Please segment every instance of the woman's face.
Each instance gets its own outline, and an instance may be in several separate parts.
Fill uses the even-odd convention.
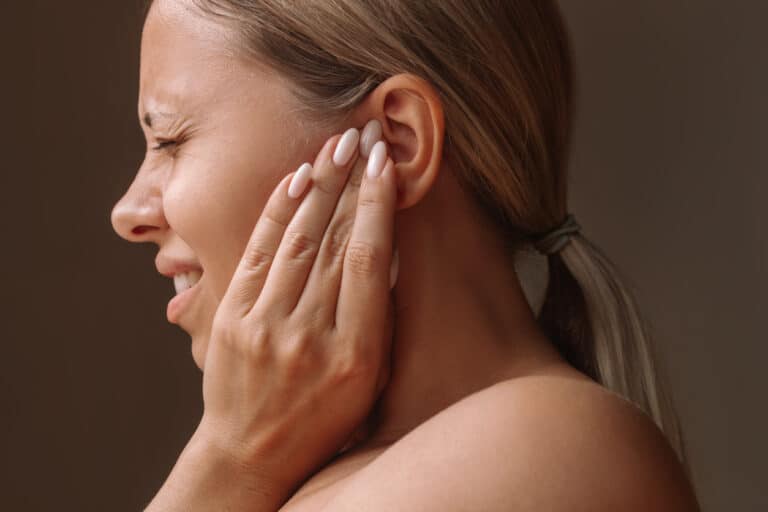
[[[138,114],[148,145],[146,156],[131,185],[112,210],[112,223],[118,234],[129,241],[156,243],[159,248],[156,264],[158,271],[168,274],[182,272],[185,264],[203,271],[201,279],[189,293],[182,309],[170,308],[169,319],[191,334],[193,357],[198,367],[203,368],[214,313],[228,285],[254,226],[270,194],[284,175],[295,170],[304,161],[312,161],[331,131],[310,130],[301,124],[284,81],[268,68],[227,55],[224,49],[225,28],[188,9],[186,0],[160,0],[155,2],[146,20],[142,40]]]

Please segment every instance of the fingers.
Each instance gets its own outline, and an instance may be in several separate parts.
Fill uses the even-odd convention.
[[[304,292],[299,299],[294,311],[302,310],[323,321],[328,325],[333,326],[341,281],[343,261],[353,225],[359,189],[367,160],[359,158],[354,165],[347,183],[342,192],[325,233],[314,265],[313,265],[304,288]],[[362,154],[362,143],[360,149]]]
[[[396,202],[396,190],[393,161],[386,154],[386,144],[379,140],[372,150],[358,196],[357,212],[344,260],[341,284],[335,320],[338,329],[359,334],[379,330],[385,325],[390,287],[390,267],[393,255],[394,221]],[[374,175],[382,168],[380,175]],[[354,336],[357,340],[363,337]]]
[[[295,311],[302,310],[331,326],[335,324],[335,316],[341,282],[342,268],[348,242],[352,229],[358,198],[358,193],[370,152],[374,144],[380,140],[382,135],[382,127],[378,120],[370,119],[360,133],[359,154],[362,158],[358,158],[355,162],[346,186],[342,193],[327,229],[316,260],[305,286],[305,292],[300,298]],[[312,293],[305,293],[310,289]]]
[[[359,132],[356,128],[350,128],[341,136],[334,136],[327,142],[318,155],[313,167],[312,186],[299,206],[286,228],[265,282],[262,293],[257,300],[258,305],[280,315],[287,315],[294,309],[304,289],[309,273],[315,262],[328,224],[349,176],[349,171],[358,154]]]
[[[291,185],[307,183],[312,169],[310,164],[304,162],[298,170],[284,177],[272,193],[253,231],[223,299],[222,303],[241,318],[250,311],[260,294],[286,228],[301,203],[301,194],[297,199],[288,195]]]

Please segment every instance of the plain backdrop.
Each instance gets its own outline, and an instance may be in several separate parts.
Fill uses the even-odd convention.
[[[153,267],[157,246],[128,244],[111,230],[109,211],[130,184],[145,149],[136,114],[140,22],[137,0],[63,2],[36,0],[4,8],[3,63],[4,102],[2,185],[2,352],[0,366],[0,510],[136,511],[142,509],[162,484],[202,413],[201,376],[191,357],[188,335],[165,320],[165,307],[174,286]],[[573,38],[579,81],[579,109],[571,165],[571,207],[589,237],[610,255],[631,281],[661,347],[688,440],[698,494],[705,511],[768,511],[766,487],[766,336],[761,322],[767,313],[766,166],[768,72],[766,66],[768,3],[759,1],[562,0]]]

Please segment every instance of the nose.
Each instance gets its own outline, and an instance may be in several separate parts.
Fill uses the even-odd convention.
[[[114,206],[111,213],[111,221],[113,228],[117,234],[126,240],[133,242],[154,242],[158,243],[168,230],[168,225],[163,211],[162,200],[162,186],[158,179],[154,178],[152,173],[142,168],[140,169],[130,187]]]

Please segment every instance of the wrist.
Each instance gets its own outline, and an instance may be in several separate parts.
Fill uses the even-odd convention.
[[[197,430],[189,441],[182,452],[163,486],[144,512],[196,511],[243,510],[263,512],[276,512],[287,499],[290,491],[265,472],[254,466],[246,467],[203,431]]]

